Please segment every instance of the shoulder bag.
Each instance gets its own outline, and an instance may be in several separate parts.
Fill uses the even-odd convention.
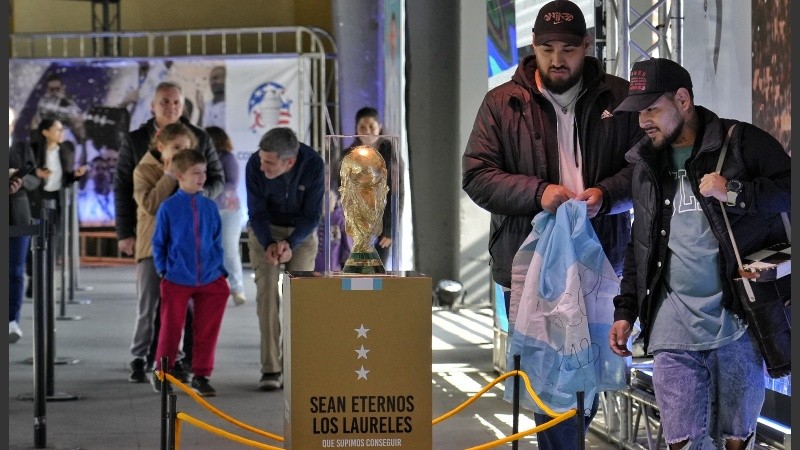
[[[745,260],[754,261],[754,264],[744,264],[737,247],[724,204],[720,200],[720,206],[737,260],[739,277],[734,278],[735,293],[745,312],[748,325],[760,348],[769,376],[777,379],[791,374],[791,339],[790,252],[790,227],[787,213],[782,213],[788,243],[774,246],[745,257]],[[736,125],[732,125],[729,130],[723,144],[716,169],[716,173],[720,173],[732,133]],[[773,255],[777,252],[788,255],[784,261],[774,264],[766,259],[763,255]]]

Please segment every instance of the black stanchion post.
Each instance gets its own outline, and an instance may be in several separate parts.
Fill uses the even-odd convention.
[[[60,225],[62,230],[61,239],[61,252],[60,279],[61,285],[60,296],[61,300],[60,307],[60,316],[65,316],[66,312],[66,293],[67,253],[69,233],[69,225],[68,227],[69,214],[66,212],[70,210],[72,203],[69,193],[69,188],[65,186],[60,192],[62,208],[61,221]]]
[[[81,316],[66,316],[67,290],[67,275],[69,244],[71,233],[71,228],[69,222],[70,214],[66,213],[72,211],[72,198],[71,189],[67,187],[61,190],[61,198],[64,212],[61,217],[62,237],[61,244],[60,289],[60,307],[59,314],[55,320],[80,320]]]
[[[53,238],[54,232],[54,226],[55,200],[45,200],[42,211],[42,217],[46,217],[45,237],[45,267],[44,274],[45,298],[46,317],[47,321],[45,346],[46,350],[47,360],[46,384],[48,397],[54,396],[54,365],[55,361],[54,312],[54,296],[53,277],[55,258],[55,243]]]
[[[31,279],[33,299],[33,357],[29,359],[33,365],[33,393],[17,397],[21,400],[32,400],[34,405],[34,448],[47,448],[46,425],[46,402],[50,400],[69,400],[79,398],[75,396],[62,395],[58,397],[51,397],[53,386],[51,352],[52,346],[48,339],[48,324],[52,327],[53,302],[52,291],[48,294],[46,284],[48,277],[48,266],[51,262],[50,248],[53,244],[49,239],[51,225],[48,221],[51,217],[45,205],[42,209],[41,219],[29,226],[21,227],[10,227],[9,236],[33,235],[32,244],[32,275]]]
[[[167,401],[168,397],[167,388],[166,369],[168,366],[168,357],[165,356],[161,358],[159,367],[163,375],[163,379],[159,381],[160,385],[161,403],[161,450],[167,450],[167,443],[168,421],[169,417],[167,408],[168,406]]]
[[[33,382],[34,386],[33,400],[34,404],[34,448],[47,448],[46,429],[46,344],[45,339],[46,315],[43,283],[45,267],[45,251],[46,241],[44,237],[47,224],[43,218],[39,223],[39,233],[33,236],[32,266],[33,300],[33,316],[34,334],[33,339],[34,353],[33,360],[34,378]]]
[[[585,450],[585,425],[584,410],[585,406],[584,397],[585,393],[582,391],[578,391],[576,394],[576,400],[577,404],[576,406],[577,412],[576,417],[578,428],[578,450]]]
[[[47,323],[45,345],[47,362],[46,383],[47,401],[60,401],[77,400],[79,396],[63,393],[55,394],[54,371],[54,366],[56,362],[55,322],[54,318],[55,314],[53,276],[55,261],[55,235],[53,226],[55,217],[55,200],[45,200],[41,216],[47,217],[47,225],[45,229],[45,252],[44,288],[45,292],[44,298],[46,322]],[[59,364],[71,363],[76,364],[79,360],[72,358],[60,358]]]
[[[75,299],[75,290],[84,291],[90,291],[94,288],[89,286],[83,287],[80,286],[79,273],[79,257],[76,252],[79,246],[79,226],[76,212],[77,204],[77,190],[73,189],[72,193],[73,205],[68,211],[70,234],[70,238],[68,242],[69,268],[69,278],[68,282],[69,290],[68,303],[73,304],[91,304],[91,300],[87,299]]]
[[[169,394],[169,410],[168,412],[169,416],[168,439],[168,450],[175,450],[176,446],[176,437],[177,429],[176,431],[177,411],[177,394]]]
[[[512,430],[512,434],[515,434],[519,432],[519,416],[520,394],[520,375],[518,374],[514,376],[513,391],[513,409]],[[514,355],[514,371],[520,371],[520,363],[521,359],[519,354]],[[518,449],[519,443],[518,439],[513,441],[512,442],[512,449]]]

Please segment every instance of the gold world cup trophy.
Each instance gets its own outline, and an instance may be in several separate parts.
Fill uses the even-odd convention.
[[[378,151],[368,146],[357,146],[343,157],[340,172],[341,185],[339,189],[345,220],[346,231],[353,239],[353,248],[343,268],[342,273],[369,274],[382,274],[386,272],[381,260],[373,244],[375,236],[379,235],[382,227],[382,219],[387,199],[388,192],[386,163]]]

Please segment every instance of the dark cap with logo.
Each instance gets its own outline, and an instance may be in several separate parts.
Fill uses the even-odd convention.
[[[573,2],[565,0],[555,0],[546,4],[540,9],[534,24],[533,32],[534,34],[534,45],[540,45],[553,40],[561,41],[574,46],[578,46],[583,42],[584,38],[587,34],[585,19],[583,14],[579,7]]]
[[[687,70],[677,63],[671,60],[662,58],[651,58],[651,59],[634,63],[630,73],[630,82],[627,95],[624,101],[615,109],[614,113],[623,112],[636,112],[646,109],[667,92],[673,92],[682,87],[689,89],[693,88],[690,75]]]

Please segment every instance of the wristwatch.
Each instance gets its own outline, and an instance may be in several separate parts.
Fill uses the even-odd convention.
[[[727,192],[727,199],[726,204],[729,206],[733,206],[736,204],[736,200],[743,187],[742,183],[738,180],[732,179],[727,182],[726,188]]]

